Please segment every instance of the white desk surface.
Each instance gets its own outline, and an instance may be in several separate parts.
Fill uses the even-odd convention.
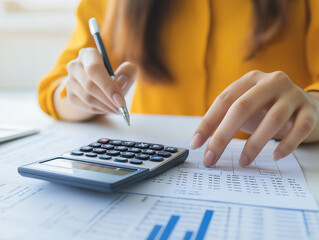
[[[64,127],[81,129],[81,125],[85,124],[100,128],[102,133],[111,137],[115,137],[138,140],[163,142],[190,141],[194,131],[201,118],[199,117],[177,116],[149,115],[131,115],[131,127],[127,127],[121,117],[117,116],[110,116],[106,118],[101,118],[92,122],[84,123],[61,123],[55,121],[43,114],[38,105],[35,92],[16,92],[0,91],[0,123],[24,124],[28,124],[42,128],[54,125],[59,128]],[[300,164],[311,191],[319,204],[319,142],[312,144],[303,144],[294,152]]]

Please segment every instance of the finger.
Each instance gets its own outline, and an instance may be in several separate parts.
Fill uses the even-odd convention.
[[[81,107],[86,106],[87,108],[86,110],[92,111],[90,110],[95,109],[104,114],[107,113],[114,113],[119,114],[118,110],[116,109],[114,110],[98,100],[87,92],[85,90],[78,82],[70,77],[66,85],[68,90],[69,89],[70,89],[69,94],[76,96],[80,101]],[[76,100],[76,102],[80,102],[77,99]]]
[[[192,148],[195,149],[203,145],[212,133],[218,126],[226,114],[231,105],[242,95],[249,89],[256,85],[256,80],[262,72],[258,71],[253,71],[243,76],[243,77],[229,85],[216,99],[210,108],[204,116],[195,132],[191,145]]]
[[[129,79],[124,75],[120,75],[116,80],[122,90],[122,91],[125,96],[133,84],[134,83],[134,79]]]
[[[78,61],[77,66],[74,66],[74,68],[71,74],[73,79],[79,83],[77,84],[74,83],[72,87],[69,88],[71,89],[75,88],[79,90],[81,89],[81,94],[85,94],[86,95],[88,93],[105,105],[107,106],[107,109],[112,109],[112,111],[110,112],[118,113],[118,108],[111,102],[110,101],[96,84],[93,80],[89,80],[84,70],[83,65],[79,62]],[[81,88],[77,85],[81,84]],[[82,101],[86,101],[83,99],[82,97]],[[85,91],[82,90],[84,89]]]
[[[295,120],[296,115],[295,117],[295,114],[297,113],[294,113],[287,123],[283,126],[284,127],[280,129],[273,138],[276,139],[282,139],[287,136],[292,127],[293,124]]]
[[[284,127],[291,118],[297,108],[299,107],[295,97],[294,99],[287,99],[280,101],[273,105],[273,107],[269,110],[264,118],[253,134],[249,138],[246,143],[243,149],[239,162],[240,166],[245,166],[250,165],[266,144],[271,139]],[[289,105],[286,103],[289,102]]]
[[[128,91],[129,89],[132,85],[135,79],[136,75],[137,69],[135,65],[129,62],[125,62],[119,66],[115,73],[116,79],[118,84],[122,90],[123,94],[125,95]]]
[[[302,108],[298,113],[291,129],[287,136],[283,138],[279,144],[276,148],[274,152],[274,157],[273,155],[274,160],[278,160],[288,155],[293,152],[304,139],[311,133],[315,126],[318,117],[314,114],[312,110],[307,107],[306,108]]]
[[[240,97],[234,103],[229,109],[224,118],[216,130],[208,144],[206,151],[212,152],[211,157],[204,157],[204,165],[209,166],[214,165],[220,157],[223,152],[230,141],[240,129],[243,124],[252,116],[262,109],[274,99],[278,94],[282,90],[278,89],[274,89],[274,86],[270,84],[264,84],[260,83],[255,86],[249,90]]]
[[[67,95],[67,97],[70,103],[74,106],[84,111],[94,114],[105,114],[105,113],[94,107],[89,106],[86,104],[79,98],[75,94],[71,93]]]
[[[79,54],[82,63],[85,71],[89,79],[93,80],[96,84],[115,106],[119,107],[123,107],[125,104],[125,100],[122,92],[120,88],[117,84],[109,75],[104,65],[103,60],[101,56],[95,48],[89,48]]]
[[[124,75],[129,79],[134,79],[136,75],[137,69],[137,68],[133,63],[129,62],[124,62],[119,66],[115,72],[115,76],[117,77],[123,75]]]
[[[242,131],[246,133],[251,134],[255,131],[261,122],[264,118],[266,114],[273,105],[273,103],[269,103],[266,107],[262,109],[252,116],[244,123],[240,129]]]

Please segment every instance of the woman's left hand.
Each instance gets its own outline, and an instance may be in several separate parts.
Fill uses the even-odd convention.
[[[204,164],[207,166],[214,166],[231,140],[239,130],[252,134],[247,141],[242,152],[239,162],[242,166],[250,165],[266,144],[270,139],[275,138],[281,139],[280,143],[275,150],[273,154],[274,160],[278,160],[286,156],[296,149],[298,145],[314,132],[318,133],[319,126],[318,122],[319,116],[319,102],[317,99],[294,84],[285,73],[279,71],[270,73],[266,73],[259,71],[251,71],[227,87],[216,99],[203,118],[195,133],[191,144],[193,148],[197,148],[203,145],[212,133],[214,133],[209,142],[204,155]],[[319,138],[319,136],[311,136],[311,138]]]

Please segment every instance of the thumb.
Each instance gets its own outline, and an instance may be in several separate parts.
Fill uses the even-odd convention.
[[[126,94],[129,89],[132,85],[135,79],[137,69],[135,65],[133,63],[129,62],[125,62],[119,66],[115,73],[116,79],[119,86],[122,90],[124,95],[125,94]]]
[[[125,75],[119,75],[116,80],[118,84],[122,91],[123,95],[125,95],[128,91],[134,82],[134,78],[129,78]]]

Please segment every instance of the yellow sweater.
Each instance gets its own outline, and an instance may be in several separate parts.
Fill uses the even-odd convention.
[[[305,1],[290,1],[287,23],[278,41],[274,41],[258,53],[256,57],[248,61],[243,60],[247,54],[247,39],[250,35],[252,30],[252,5],[251,0],[183,0],[181,5],[174,10],[174,14],[165,21],[163,28],[162,41],[166,57],[166,61],[175,78],[175,85],[155,85],[143,80],[140,73],[137,77],[137,84],[131,112],[136,113],[193,115],[203,115],[218,95],[230,84],[249,71],[256,69],[268,72],[279,70],[286,72],[295,84],[307,90],[319,90],[319,0],[310,0],[310,9],[311,19],[308,31],[306,31],[306,12]],[[102,25],[103,38],[113,66],[115,68],[124,61],[121,43],[125,43],[120,31],[114,31],[120,18],[121,6],[118,6],[120,1],[110,0],[82,0],[77,10],[77,22],[76,29],[54,68],[41,82],[39,86],[39,102],[43,111],[58,120],[52,99],[54,91],[59,84],[58,79],[67,75],[66,64],[77,57],[78,51],[82,48],[96,46],[89,32],[88,21],[89,17],[96,17],[100,25]],[[119,44],[110,45],[110,39]]]

